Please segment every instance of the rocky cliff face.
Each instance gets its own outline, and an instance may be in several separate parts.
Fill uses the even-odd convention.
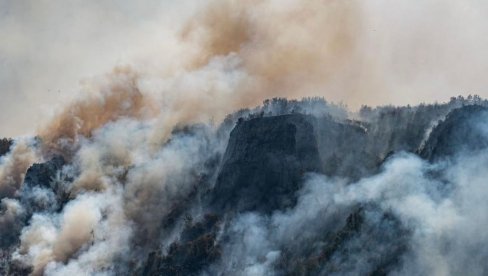
[[[229,142],[223,158],[223,164],[219,173],[213,194],[213,205],[224,212],[228,209],[240,212],[245,211],[260,211],[269,213],[275,210],[292,207],[296,202],[295,194],[300,188],[305,172],[320,172],[322,163],[320,158],[312,117],[298,114],[271,117],[259,118],[243,121],[239,121],[230,134]]]
[[[2,138],[4,139],[0,139],[0,157],[4,155],[10,151],[10,147],[12,146],[13,142],[13,140],[12,139]]]
[[[475,152],[488,147],[488,141],[486,138],[486,120],[488,113],[487,107],[473,105],[475,106],[467,106],[456,109],[449,113],[446,118],[442,121],[434,128],[420,154],[424,158],[433,161],[444,158],[454,157],[454,154]]]

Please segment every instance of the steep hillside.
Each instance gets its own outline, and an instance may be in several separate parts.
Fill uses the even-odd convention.
[[[444,260],[448,274],[482,275],[488,268],[483,261],[488,256],[483,249],[488,243],[483,233],[488,217],[481,210],[487,208],[485,187],[488,137],[486,104],[467,103],[362,110],[361,114],[351,116],[339,107],[318,99],[295,101],[275,99],[266,102],[264,106],[231,114],[220,126],[200,124],[177,127],[163,144],[154,143],[150,125],[123,120],[112,122],[96,131],[93,136],[80,138],[75,144],[64,145],[70,152],[58,155],[37,138],[12,141],[6,139],[0,171],[4,192],[0,207],[0,272],[4,275],[77,275],[81,273],[117,275],[425,275],[440,273],[436,260]]]

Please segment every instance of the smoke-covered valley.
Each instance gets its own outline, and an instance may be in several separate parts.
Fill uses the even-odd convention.
[[[462,91],[486,88],[486,5],[478,1],[384,1],[300,0],[202,1],[187,0],[180,4],[165,2],[147,6],[129,3],[74,1],[66,7],[47,1],[4,1],[0,7],[0,64],[0,135],[7,137],[0,140],[0,275],[488,275],[487,225],[488,99]],[[69,97],[44,92],[51,84],[74,94]],[[121,47],[133,60],[114,61]],[[87,77],[71,92],[72,77]],[[87,56],[98,61],[90,63],[83,58]],[[48,112],[40,112],[46,103]]]

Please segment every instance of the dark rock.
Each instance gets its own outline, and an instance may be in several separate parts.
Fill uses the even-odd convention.
[[[27,214],[28,219],[32,213],[44,211],[55,211],[62,207],[68,200],[69,196],[65,190],[61,182],[61,171],[65,163],[64,158],[60,156],[56,156],[44,163],[35,164],[30,167],[27,172],[20,193],[20,199],[22,203],[26,208]]]
[[[32,186],[51,187],[52,180],[56,177],[56,173],[62,168],[65,163],[64,158],[60,156],[56,156],[47,162],[34,164],[28,169],[24,181],[25,185]]]
[[[232,131],[215,187],[212,201],[217,210],[256,211],[269,212],[294,206],[296,200],[295,192],[300,189],[303,175],[308,172],[320,172],[330,176],[346,177],[353,180],[372,173],[379,167],[380,161],[374,154],[366,151],[368,136],[364,129],[352,123],[344,122],[338,122],[327,116],[318,118],[301,114],[291,114],[279,116],[254,118],[249,120],[239,120],[236,126]]]
[[[321,163],[313,123],[313,117],[297,114],[279,116],[258,118],[245,121],[241,120],[231,132],[229,142],[223,160],[223,165],[217,179],[212,199],[214,207],[220,210],[233,209],[239,211],[250,211],[254,210],[268,212],[293,206],[296,200],[295,193],[300,187],[303,175],[307,172],[320,171]]]
[[[452,111],[447,115],[445,119],[434,128],[420,154],[424,158],[428,160],[433,161],[454,156],[457,152],[471,152],[488,147],[488,138],[486,130],[482,128],[487,126],[485,118],[488,118],[488,108],[476,105],[472,105],[459,108]]]
[[[13,140],[12,139],[2,138],[4,139],[0,139],[0,157],[6,154],[10,151],[10,149],[13,144]]]
[[[375,171],[378,167],[378,158],[374,153],[366,151],[369,137],[365,130],[355,123],[350,121],[338,122],[328,117],[321,117],[314,120],[314,127],[317,139],[319,154],[322,161],[321,169],[326,175],[333,176],[338,176],[348,178],[352,180],[356,180],[361,177],[368,175]]]

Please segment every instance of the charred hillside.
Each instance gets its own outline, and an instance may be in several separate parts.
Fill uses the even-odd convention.
[[[488,256],[483,249],[488,243],[481,231],[488,219],[475,211],[484,206],[484,169],[488,162],[486,148],[488,144],[487,103],[479,98],[453,98],[450,103],[409,107],[362,108],[359,114],[352,115],[344,108],[319,99],[296,101],[277,99],[266,101],[263,106],[230,114],[220,126],[192,125],[174,130],[169,140],[156,146],[146,141],[148,125],[120,120],[103,127],[93,136],[80,139],[68,161],[59,155],[44,154],[43,141],[31,142],[0,140],[0,175],[19,173],[11,167],[19,166],[29,147],[41,157],[21,172],[22,183],[9,182],[9,192],[2,195],[0,210],[0,275],[53,275],[105,273],[111,275],[341,275],[436,274],[440,268],[429,260],[425,250],[446,261],[449,274],[483,275],[488,269],[482,260]],[[448,252],[444,250],[448,245],[456,248]],[[469,225],[456,222],[471,221]]]

